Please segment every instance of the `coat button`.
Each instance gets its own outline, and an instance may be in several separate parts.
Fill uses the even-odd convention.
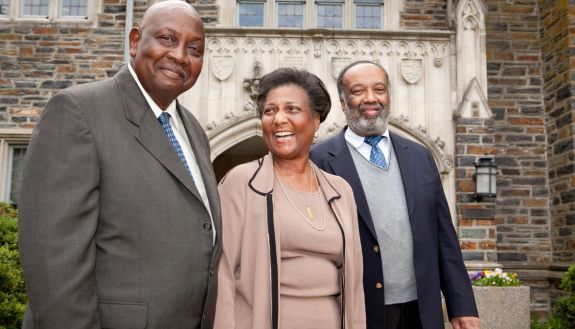
[[[202,316],[202,320],[205,321],[207,317],[205,312],[204,314],[203,312]]]
[[[378,245],[374,245],[373,247],[373,251],[376,253],[379,253],[380,249]]]
[[[209,276],[213,276],[214,272],[213,268],[210,268],[209,271]]]
[[[203,229],[206,231],[211,231],[212,227],[211,223],[204,223],[203,225]]]
[[[375,288],[379,289],[383,288],[383,287],[382,283],[378,282],[375,284]]]

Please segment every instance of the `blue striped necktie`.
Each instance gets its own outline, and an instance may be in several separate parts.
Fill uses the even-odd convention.
[[[178,156],[184,165],[188,173],[191,175],[191,171],[188,165],[181,147],[175,136],[171,126],[169,122],[170,114],[164,111],[158,118],[159,121],[168,137],[170,142],[174,148]]]
[[[385,159],[384,155],[378,145],[380,141],[385,137],[383,136],[369,136],[364,138],[364,142],[371,146],[370,162],[381,168],[385,170],[387,169],[387,163]]]

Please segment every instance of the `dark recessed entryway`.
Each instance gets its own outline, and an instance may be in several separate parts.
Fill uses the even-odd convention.
[[[213,166],[218,183],[224,175],[231,169],[237,165],[257,159],[268,153],[268,150],[260,136],[253,136],[233,146],[221,154],[213,161]]]

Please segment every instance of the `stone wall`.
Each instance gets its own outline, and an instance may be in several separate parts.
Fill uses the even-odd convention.
[[[541,26],[545,100],[546,125],[548,140],[547,157],[548,155],[550,197],[552,202],[551,211],[551,235],[553,246],[553,262],[575,262],[575,164],[573,144],[574,135],[573,114],[575,107],[573,93],[575,81],[575,76],[571,67],[575,63],[574,42],[575,31],[573,31],[575,15],[575,5],[568,5],[566,1],[558,1],[542,0],[541,5]]]
[[[455,121],[456,127],[456,154],[455,158],[456,170],[456,192],[457,204],[458,230],[463,257],[465,261],[496,262],[497,258],[496,250],[497,228],[494,221],[495,213],[495,198],[475,200],[475,184],[473,176],[475,169],[475,163],[486,154],[490,156],[494,153],[493,119],[469,118],[457,117]]]
[[[72,85],[103,79],[114,75],[119,69],[123,62],[124,32],[126,4],[124,0],[103,0],[101,11],[94,22],[85,21],[62,23],[23,21],[2,22],[0,26],[0,128],[20,127],[25,128],[33,127],[48,99],[56,92]],[[217,17],[216,8],[213,4],[214,0],[197,0],[194,4],[207,23],[215,22]],[[134,23],[139,22],[148,5],[148,0],[135,0],[134,5]]]
[[[449,28],[447,13],[447,0],[427,0],[423,1],[419,0],[405,0],[403,11],[400,13],[401,27],[406,29],[427,30],[448,30]]]
[[[113,75],[119,68],[123,60],[123,32],[125,5],[117,0],[105,0],[96,22],[58,23],[23,21],[16,21],[9,24],[2,23],[0,30],[0,128],[13,127],[29,127],[33,126],[47,101],[53,93],[72,85],[106,78]]]
[[[497,234],[497,261],[503,264],[507,270],[518,272],[520,278],[531,286],[531,306],[534,311],[547,312],[549,308],[549,265],[552,261],[552,245],[549,231],[550,223],[547,157],[547,140],[543,92],[544,80],[541,62],[545,55],[541,53],[540,16],[537,0],[489,0],[487,20],[487,57],[489,105],[494,114],[495,151],[499,174],[496,212]]]
[[[548,264],[551,260],[551,246],[549,234],[549,222],[546,153],[546,140],[542,90],[541,54],[539,36],[539,14],[536,0],[522,0],[515,3],[505,0],[488,0],[487,31],[487,48],[488,94],[489,104],[494,114],[494,129],[496,161],[500,175],[498,181],[498,197],[495,217],[498,228],[497,259],[499,263]]]

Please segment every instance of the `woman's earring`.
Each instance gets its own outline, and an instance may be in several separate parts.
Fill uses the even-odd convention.
[[[318,131],[315,131],[314,135],[314,139],[317,139],[318,137]]]

